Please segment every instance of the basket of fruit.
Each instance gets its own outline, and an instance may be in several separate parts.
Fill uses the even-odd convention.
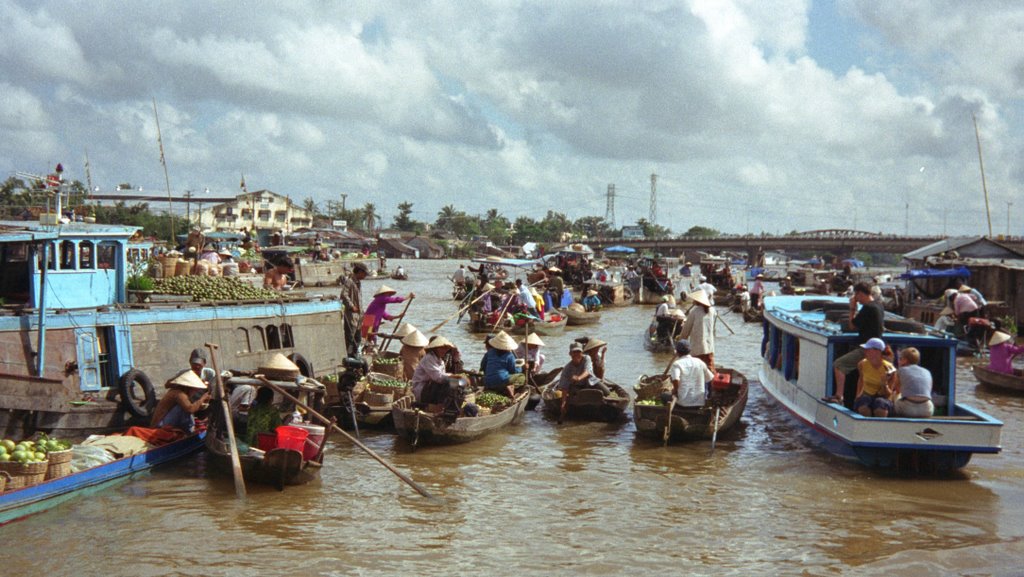
[[[486,414],[495,414],[500,412],[511,405],[511,399],[503,395],[489,391],[485,391],[476,395],[475,403],[481,409],[487,409]],[[480,414],[485,414],[482,410]]]
[[[371,373],[367,380],[369,381],[368,388],[372,392],[384,394],[390,394],[396,397],[402,396],[405,392],[408,386],[407,381],[397,379],[389,375],[383,374],[376,374]]]
[[[383,373],[392,377],[397,377],[402,367],[398,353],[392,352],[384,352],[373,359],[372,370],[375,372]]]
[[[11,480],[8,484],[8,490],[18,489],[35,485],[45,480],[48,464],[46,452],[38,450],[33,441],[23,441],[18,443],[5,439],[0,444],[3,448],[0,454],[0,470],[9,474]]]
[[[71,473],[71,463],[72,455],[71,444],[67,441],[55,439],[45,439],[37,443],[37,447],[44,448],[48,459],[48,467],[46,473],[45,480],[55,479],[65,477]]]

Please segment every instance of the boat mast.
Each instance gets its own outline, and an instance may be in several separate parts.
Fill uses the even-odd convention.
[[[156,104],[154,97],[153,102],[154,116],[156,124],[160,154],[160,161],[162,165],[165,176],[165,180],[169,206],[168,215],[169,213],[170,226],[169,237],[172,249],[176,246],[175,239],[175,221],[173,211],[173,206],[169,181],[168,171],[166,163]]]
[[[972,111],[972,119],[974,124],[979,160],[985,203],[988,226],[988,236],[992,237],[993,234],[992,229],[991,214],[983,163],[982,156],[982,152],[977,122],[975,114]]]

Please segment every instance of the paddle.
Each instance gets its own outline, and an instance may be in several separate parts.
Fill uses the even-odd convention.
[[[486,296],[487,296],[493,291],[489,290],[480,295],[467,305],[463,307],[450,317],[431,328],[428,332],[433,333],[440,329],[443,326],[458,316],[462,314],[474,304]]]
[[[719,428],[719,423],[720,407],[716,406],[714,416],[715,421],[714,425],[710,452],[708,456],[712,456],[714,453],[718,430]]]
[[[671,423],[671,418],[674,407],[677,401],[677,397],[674,393],[668,406],[666,414],[666,423],[663,435],[663,442],[664,446],[667,446],[670,437]],[[673,363],[675,362],[675,358],[673,358],[662,373],[662,377],[666,376],[669,372]]]
[[[400,325],[411,303],[415,297],[415,295],[411,293],[409,297],[405,302],[402,312],[396,320],[396,330]],[[387,348],[392,340],[393,334],[390,334],[383,338],[381,346],[381,353],[386,352]]]
[[[240,498],[245,498],[246,490],[235,435],[232,417],[229,405],[225,395],[223,384],[217,362],[216,351],[220,346],[212,343],[205,343],[211,354],[211,360],[216,376],[217,395],[220,399],[222,409],[229,441],[230,455],[236,494]]]
[[[404,473],[400,471],[358,440],[350,435],[336,424],[290,394],[281,387],[268,380],[262,375],[256,375],[257,379],[297,405],[305,409],[308,413],[327,425],[334,431],[340,433],[398,477],[418,493],[427,498],[436,501],[435,497]]]
[[[735,335],[735,333],[725,320],[721,318],[721,316],[716,313],[715,316],[716,321],[720,322],[727,328],[730,333],[730,334]]]

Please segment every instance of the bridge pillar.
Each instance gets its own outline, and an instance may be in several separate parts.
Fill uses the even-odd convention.
[[[747,249],[747,262],[749,267],[763,267],[764,265],[765,256],[762,247],[751,247]]]

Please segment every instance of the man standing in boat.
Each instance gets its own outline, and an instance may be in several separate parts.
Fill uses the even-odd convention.
[[[865,344],[869,339],[876,338],[881,339],[884,331],[884,310],[879,302],[874,300],[871,295],[871,285],[863,281],[856,283],[853,287],[853,295],[850,300],[849,320],[847,328],[858,333],[857,345]],[[829,400],[840,404],[844,403],[846,378],[848,374],[856,369],[858,364],[864,357],[864,349],[858,345],[847,353],[836,359],[833,365],[835,386],[833,395]]]
[[[705,385],[714,378],[714,374],[701,359],[691,356],[690,342],[685,339],[681,339],[675,343],[676,358],[670,367],[669,374],[672,390],[662,393],[662,399],[665,404],[671,403],[672,396],[676,398],[679,405],[685,407],[703,406],[705,402]]]
[[[362,261],[353,264],[351,275],[341,275],[338,281],[341,288],[340,298],[345,308],[343,320],[344,325],[347,356],[354,357],[358,356],[361,339],[360,327],[363,315],[361,303],[361,282],[368,274],[368,269]]]

